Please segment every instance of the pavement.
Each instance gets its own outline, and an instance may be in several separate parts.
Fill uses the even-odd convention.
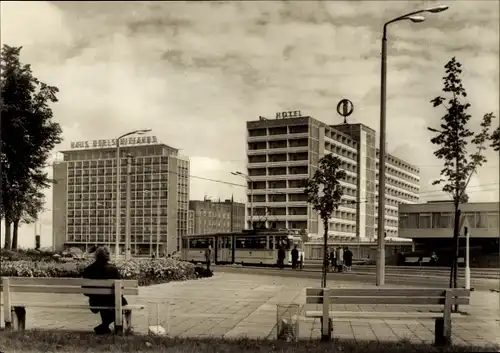
[[[289,267],[282,270],[275,268],[252,267],[228,265],[226,266],[216,266],[217,272],[269,275],[273,275],[285,277],[307,278],[318,279],[321,277],[321,270],[305,267],[301,270],[293,270]],[[422,287],[445,288],[449,286],[449,280],[448,276],[440,276],[424,274],[420,274],[416,271],[409,273],[402,273],[398,274],[385,272],[385,283],[391,285],[409,285]],[[341,281],[371,284],[375,284],[376,276],[375,272],[368,273],[362,272],[360,268],[353,268],[351,272],[345,272],[340,273],[332,272],[328,272],[328,279],[334,281]],[[500,279],[486,278],[477,278],[472,275],[471,282],[471,288],[478,290],[500,290]],[[465,279],[459,276],[457,280],[458,287],[465,287]]]
[[[216,273],[215,277],[182,282],[174,282],[140,288],[139,296],[127,298],[130,303],[140,303],[147,304],[147,309],[133,313],[134,332],[147,334],[149,326],[162,325],[171,336],[194,337],[227,337],[276,338],[277,304],[298,304],[302,314],[304,309],[306,287],[318,287],[319,279],[285,277],[274,275],[268,276],[243,273]],[[477,290],[471,293],[471,306],[461,306],[460,310],[471,314],[465,320],[459,319],[453,321],[453,341],[457,344],[500,344],[500,298],[498,293]],[[422,320],[365,320],[347,319],[341,322],[334,321],[334,337],[344,339],[388,341],[405,339],[416,342],[434,342],[434,322]],[[42,329],[90,331],[97,325],[99,317],[88,310],[51,310],[35,308],[27,308],[27,329]],[[35,294],[29,293],[13,293],[13,301],[20,300],[32,302],[57,301],[64,303],[87,303],[87,298],[81,295]],[[299,325],[299,338],[320,338],[320,319],[308,319],[301,317]],[[409,307],[362,305],[336,305],[331,310],[364,311],[368,310],[397,311],[411,310]],[[362,284],[337,280],[329,282],[329,287],[356,288],[372,288],[373,284]],[[402,288],[411,286],[386,285],[386,287]],[[306,309],[317,309],[313,304]],[[437,309],[418,307],[423,310]]]

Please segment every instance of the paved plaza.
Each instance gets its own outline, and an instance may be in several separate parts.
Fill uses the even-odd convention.
[[[305,299],[305,287],[318,287],[319,279],[296,278],[235,273],[218,273],[211,278],[182,282],[175,282],[140,288],[140,296],[127,298],[131,304],[136,303],[147,304],[147,309],[134,312],[133,319],[134,332],[147,333],[148,327],[158,323],[166,329],[170,335],[186,337],[233,337],[276,338],[277,304],[299,304],[303,314]],[[417,342],[432,342],[434,337],[434,322],[427,320],[366,320],[347,319],[341,322],[334,321],[334,337],[345,339],[387,341],[405,339]],[[466,319],[453,320],[453,341],[457,344],[483,344],[487,343],[500,344],[500,321],[499,294],[485,291],[472,292],[471,305],[459,309],[470,314]],[[91,331],[98,322],[99,317],[86,310],[55,310],[27,308],[27,328],[78,330]],[[87,303],[87,298],[82,295],[78,296],[42,294],[21,294],[13,293],[13,301],[24,298],[34,302],[47,301],[59,301],[63,303]],[[307,319],[301,316],[299,334],[299,338],[320,338],[320,319]],[[399,312],[410,309],[397,306],[378,308],[373,305],[334,305],[331,310],[363,311],[390,310]],[[330,281],[329,287],[356,288],[369,288],[374,286],[350,282]],[[436,310],[437,308],[419,308],[424,310]],[[386,287],[403,287],[388,284]],[[316,309],[314,305],[307,309]]]

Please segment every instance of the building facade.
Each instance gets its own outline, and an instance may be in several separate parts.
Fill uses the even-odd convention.
[[[241,232],[245,227],[245,205],[242,203],[233,202],[230,198],[222,202],[216,202],[206,199],[204,200],[190,200],[189,205],[190,211],[192,215],[192,234],[197,234],[197,235],[214,233],[235,232]]]
[[[265,226],[270,227],[294,229],[305,229],[312,235],[323,235],[323,226],[317,214],[307,202],[307,198],[303,191],[306,182],[318,168],[318,161],[325,155],[331,153],[340,158],[342,162],[341,168],[346,171],[346,179],[341,182],[344,192],[342,204],[334,213],[329,226],[329,235],[334,239],[369,241],[375,240],[377,232],[378,162],[378,153],[375,143],[375,131],[362,124],[329,125],[307,116],[289,118],[265,119],[247,122],[247,167],[249,180],[247,193],[254,210],[248,210],[248,226],[259,226],[255,218],[265,218]],[[418,203],[419,179],[419,170],[408,163],[389,155],[386,164],[386,211],[385,229],[388,237],[397,237],[398,203]]]
[[[120,141],[121,166],[120,185],[120,253],[124,253],[127,228],[129,229],[131,254],[143,255],[154,253],[158,242],[162,252],[172,253],[180,248],[182,235],[187,234],[189,198],[189,159],[178,156],[178,150],[167,145],[158,143],[155,137],[143,137],[139,138],[125,138]],[[54,164],[54,178],[57,182],[53,189],[53,247],[58,250],[67,247],[79,247],[84,249],[91,245],[108,245],[114,251],[116,239],[117,173],[115,140],[100,140],[92,142],[72,143],[72,149],[61,152],[64,157],[62,161]],[[129,218],[126,217],[127,203],[129,207]]]
[[[399,206],[399,233],[400,237],[412,239],[417,249],[434,249],[451,248],[452,244],[454,221],[454,206],[452,202],[448,201],[434,201],[420,204],[407,205],[403,204]],[[468,227],[471,247],[478,246],[496,253],[499,251],[499,214],[500,208],[498,202],[490,202],[486,203],[467,203],[460,205],[462,216],[468,220],[464,225]]]

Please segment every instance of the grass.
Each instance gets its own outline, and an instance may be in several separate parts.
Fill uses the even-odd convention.
[[[426,352],[473,352],[498,351],[498,347],[486,346],[452,346],[444,348],[439,348],[425,344],[413,344],[406,340],[389,343],[347,341],[335,340],[331,342],[321,342],[316,340],[288,343],[279,341],[243,339],[228,340],[216,338],[195,339],[191,338],[171,338],[151,337],[138,335],[128,336],[96,336],[92,333],[55,331],[30,330],[23,332],[1,332],[0,337],[0,349],[3,353],[54,352],[79,353],[121,352],[143,352],[198,353],[228,353],[241,352],[258,353],[283,352],[292,353],[359,352],[376,353],[381,352]]]

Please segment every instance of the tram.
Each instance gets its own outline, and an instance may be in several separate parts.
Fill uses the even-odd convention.
[[[185,235],[182,239],[182,260],[195,263],[206,261],[205,256],[206,249],[211,246],[213,253],[213,260],[218,264],[266,265],[271,266],[277,264],[278,248],[282,247],[285,251],[286,256],[285,261],[285,265],[291,265],[291,251],[296,245],[299,251],[299,258],[305,259],[305,255],[301,238],[296,232],[283,229],[245,230],[241,232],[229,233],[219,233],[199,235]]]

